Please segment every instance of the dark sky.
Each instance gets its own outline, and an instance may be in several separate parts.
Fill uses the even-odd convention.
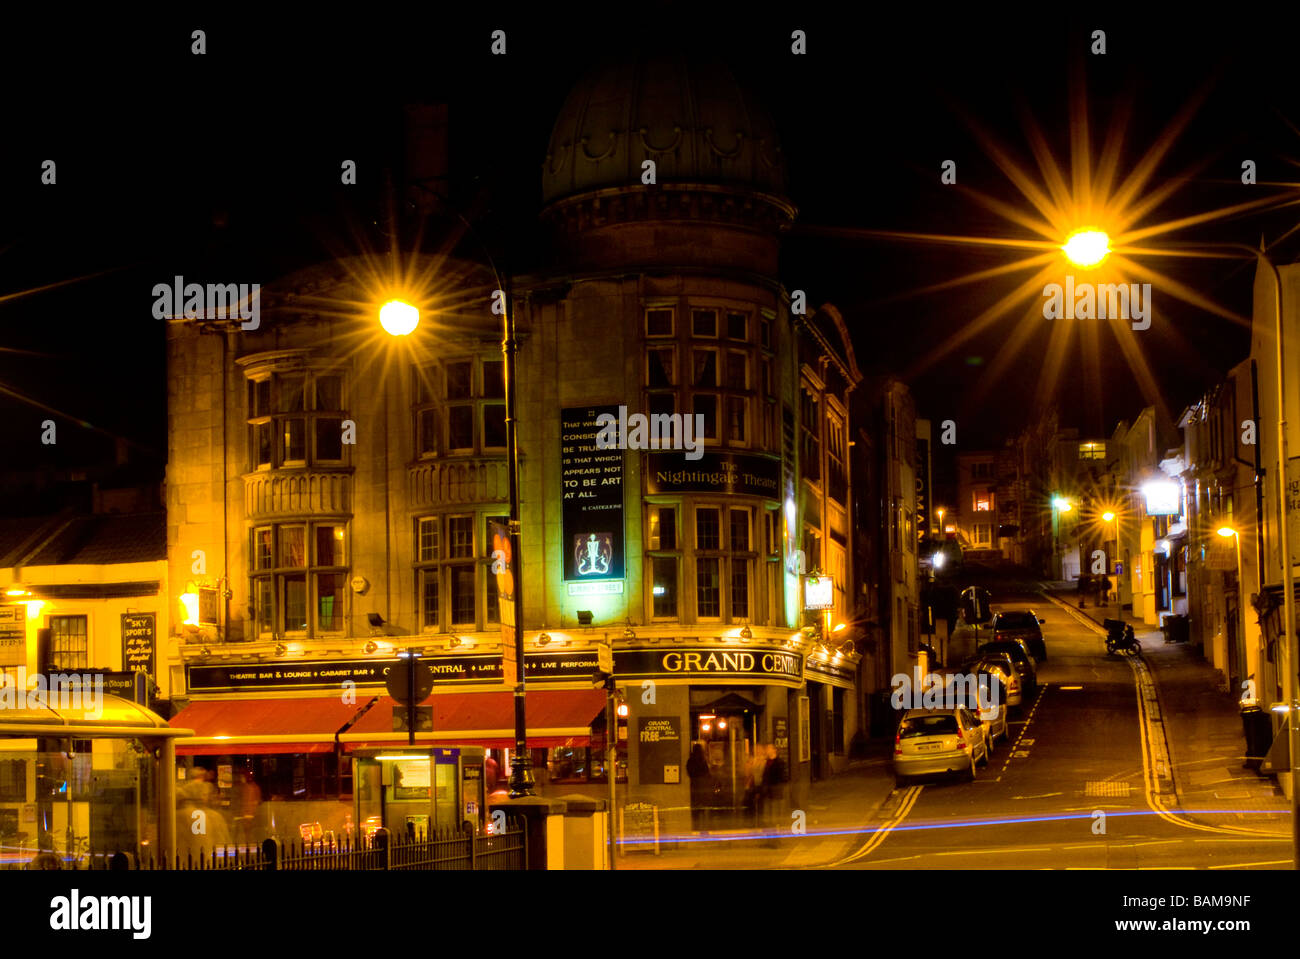
[[[336,17],[318,9],[309,23],[185,14],[139,20],[37,18],[0,36],[5,144],[0,156],[0,297],[81,277],[80,282],[0,303],[0,346],[47,355],[0,352],[0,384],[153,450],[166,448],[162,326],[150,317],[151,285],[179,273],[267,276],[378,240],[379,170],[400,164],[403,102],[449,102],[457,201],[489,200],[479,225],[488,235],[508,236],[518,268],[528,266],[537,237],[541,163],[552,122],[570,87],[597,58],[674,45],[723,59],[768,105],[781,132],[799,221],[783,249],[782,281],[840,307],[852,326],[859,362],[867,372],[907,372],[922,415],[958,420],[962,448],[999,444],[1030,417],[1051,324],[1039,318],[1003,373],[991,378],[990,366],[1032,303],[1026,300],[950,356],[937,359],[941,345],[1029,274],[1021,273],[933,294],[911,296],[930,284],[1013,261],[1024,254],[882,238],[871,230],[1035,238],[971,200],[967,186],[1023,210],[1030,207],[970,129],[985,128],[1041,183],[1030,145],[1031,123],[1069,176],[1071,85],[1086,96],[1096,161],[1107,125],[1127,112],[1119,176],[1131,170],[1183,106],[1205,97],[1159,163],[1145,193],[1183,177],[1186,181],[1140,223],[1159,223],[1267,195],[1300,194],[1300,76],[1294,70],[1295,20],[1253,7],[1249,25],[1188,16],[1166,22],[1121,9],[1073,21],[1052,12],[955,14],[927,5],[892,13],[764,14],[738,5],[735,19],[704,19],[697,4],[649,4],[631,21],[614,6],[557,8],[549,18],[500,10],[451,18],[440,8]],[[1173,415],[1249,351],[1246,331],[1155,290],[1157,321],[1135,339]],[[1109,330],[1087,348],[1078,337],[1056,390],[1064,422],[1096,435],[1149,404]],[[59,448],[41,447],[39,423],[49,415],[0,393],[0,437],[7,464],[69,463],[104,455],[112,443],[59,418]],[[1240,262],[1160,261],[1167,274],[1232,311],[1247,315],[1253,268]],[[1271,242],[1300,221],[1299,206],[1190,227],[1161,240]],[[337,183],[339,158],[358,159],[363,182],[353,189]],[[1256,160],[1261,186],[1239,184],[1241,160]],[[489,33],[507,30],[507,57],[489,55]],[[807,30],[809,55],[791,56],[790,31]],[[939,184],[940,163],[957,161],[958,188]],[[1280,263],[1300,255],[1300,235],[1272,251]],[[57,161],[58,185],[39,185],[41,160]],[[189,34],[207,29],[207,56],[191,56]],[[1087,53],[1093,29],[1107,31],[1107,55]],[[817,232],[832,226],[854,232],[852,239]]]

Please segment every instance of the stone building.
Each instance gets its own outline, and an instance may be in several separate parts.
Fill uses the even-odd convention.
[[[490,267],[439,254],[341,258],[265,285],[259,330],[223,320],[169,320],[168,555],[172,585],[203,597],[198,632],[178,637],[168,666],[184,722],[200,735],[181,752],[246,769],[277,791],[283,782],[306,782],[307,816],[345,829],[351,786],[347,750],[407,738],[393,729],[382,677],[400,650],[415,646],[434,667],[433,730],[419,741],[485,745],[508,767],[513,736],[492,545],[509,500],[499,290],[508,290],[517,325],[522,617],[527,649],[529,740],[543,793],[607,793],[605,692],[592,686],[601,647],[612,647],[615,677],[626,696],[616,777],[632,798],[682,812],[690,803],[686,755],[699,742],[711,762],[714,805],[739,806],[753,750],[771,742],[786,760],[793,793],[847,763],[847,743],[862,725],[853,558],[850,395],[860,380],[845,321],[832,306],[811,307],[777,280],[780,233],[794,220],[778,138],[764,112],[723,68],[669,58],[600,68],[575,87],[557,118],[542,168],[542,218],[552,237],[544,267],[503,279]],[[380,305],[395,298],[419,306],[422,322],[410,336],[388,337],[377,321]],[[682,429],[659,438],[636,426],[640,416],[675,420]],[[624,450],[598,447],[605,414]],[[240,714],[260,716],[257,732],[238,726]],[[651,160],[656,182],[641,182]]]

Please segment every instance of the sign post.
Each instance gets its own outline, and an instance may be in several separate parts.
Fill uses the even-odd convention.
[[[417,723],[418,704],[431,694],[433,687],[433,671],[419,659],[420,653],[412,648],[390,669],[386,685],[389,695],[406,709],[406,723],[408,731],[408,746],[414,746]]]

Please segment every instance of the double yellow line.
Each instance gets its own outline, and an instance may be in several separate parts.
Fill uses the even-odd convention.
[[[911,786],[904,791],[899,807],[893,816],[874,831],[861,848],[847,857],[824,865],[818,868],[830,868],[845,865],[862,859],[868,856],[883,844],[890,832],[906,818],[916,803],[924,787],[920,786]]]

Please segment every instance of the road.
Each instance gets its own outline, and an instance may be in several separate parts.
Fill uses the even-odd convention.
[[[1289,836],[1269,837],[1267,830],[1210,826],[1178,813],[1172,798],[1155,793],[1160,778],[1146,740],[1134,670],[1127,658],[1106,656],[1103,638],[1042,596],[1001,594],[993,609],[1031,606],[1043,618],[1048,660],[1040,665],[1037,699],[1012,714],[1010,745],[999,743],[991,760],[972,783],[933,781],[894,791],[881,811],[881,824],[875,831],[855,837],[829,866],[854,869],[1051,868],[1207,868],[1212,869],[1285,868],[1290,854]]]

